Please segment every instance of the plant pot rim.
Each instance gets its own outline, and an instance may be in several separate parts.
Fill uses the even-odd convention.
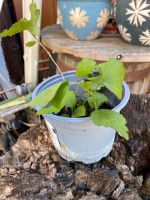
[[[56,120],[70,122],[78,122],[90,120],[90,117],[74,118],[70,118],[56,115],[52,114],[43,114],[42,116],[45,118],[50,118]],[[130,97],[130,92],[129,87],[125,81],[123,81],[124,95],[122,99],[118,105],[111,110],[115,111],[116,111],[116,112],[121,110],[127,103]],[[36,97],[37,95],[45,85],[49,82],[55,81],[56,79],[60,79],[58,80],[63,81],[61,75],[59,74],[57,74],[53,76],[48,78],[42,82],[36,87],[32,93],[32,99]],[[75,70],[70,70],[72,71],[64,72],[63,75],[65,76],[69,76],[69,75],[71,76],[75,74]],[[38,111],[42,107],[38,106],[33,107]]]

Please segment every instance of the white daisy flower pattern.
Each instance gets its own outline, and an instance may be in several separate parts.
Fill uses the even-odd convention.
[[[99,31],[95,31],[91,32],[89,36],[87,36],[86,40],[91,40],[96,39],[99,35],[100,34]]]
[[[72,39],[75,40],[79,40],[79,39],[73,31],[69,31],[67,28],[65,31],[68,36]]]
[[[69,15],[69,19],[72,25],[78,28],[85,28],[87,24],[87,23],[89,20],[89,16],[87,16],[87,12],[83,9],[83,10],[79,7],[74,8],[76,9],[72,9],[69,11],[70,17]]]
[[[140,41],[142,45],[149,46],[150,46],[150,32],[147,28],[147,30],[143,32],[143,34],[139,36],[139,41]]]
[[[59,8],[57,8],[57,24],[63,24],[63,17]]]
[[[118,25],[118,28],[122,36],[126,41],[131,42],[132,38],[131,34],[126,31],[128,31],[127,28],[122,26],[123,25]]]
[[[99,17],[97,19],[97,28],[103,28],[106,24],[108,22],[109,16],[109,12],[106,8],[105,10],[103,10],[99,13]]]
[[[130,23],[131,24],[135,25],[137,28],[140,24],[141,27],[142,25],[146,20],[146,17],[150,17],[150,7],[148,2],[147,4],[147,0],[143,1],[144,0],[132,0],[131,4],[130,2],[129,4],[130,6],[131,7],[126,9],[126,15],[129,15],[128,19],[127,19]]]

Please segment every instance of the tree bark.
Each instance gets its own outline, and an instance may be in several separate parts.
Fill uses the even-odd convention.
[[[15,200],[19,199],[24,200],[28,199],[45,200],[51,199],[55,200],[86,199],[92,199],[105,200],[113,198],[119,200],[123,199],[138,200],[150,198],[150,193],[148,183],[148,179],[144,178],[150,173],[150,153],[150,127],[149,123],[150,115],[150,95],[145,96],[132,96],[128,104],[122,113],[127,117],[130,137],[129,141],[125,141],[118,136],[116,138],[113,149],[109,156],[97,163],[91,165],[87,165],[80,163],[71,163],[67,162],[60,157],[55,150],[44,122],[29,130],[21,135],[11,151],[4,156],[0,158],[0,172],[1,176],[0,187],[0,199]],[[88,194],[87,191],[93,192]]]

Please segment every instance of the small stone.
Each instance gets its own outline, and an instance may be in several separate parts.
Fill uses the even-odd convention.
[[[52,200],[73,200],[74,198],[74,197],[71,190],[67,191],[64,195],[58,195],[52,198]]]
[[[39,170],[42,175],[47,175],[48,173],[48,169],[45,167],[41,167],[40,170]]]
[[[47,155],[48,153],[48,151],[42,151],[38,153],[40,154],[39,155],[43,157]]]
[[[44,196],[45,195],[47,194],[47,188],[43,188],[40,192],[39,194]]]
[[[11,193],[13,189],[13,187],[7,186],[5,186],[4,191],[5,194],[7,194],[7,196],[11,195]]]
[[[103,196],[108,196],[112,194],[117,187],[118,187],[121,182],[121,181],[117,173],[117,171],[111,170],[102,170],[98,169],[100,170],[96,170],[90,173],[90,177],[89,175],[87,182],[88,189],[95,193],[105,195]]]
[[[1,176],[5,176],[8,175],[8,169],[6,168],[1,168],[0,171]]]
[[[45,130],[43,134],[46,140],[49,138],[48,132],[46,131]]]
[[[44,159],[42,163],[43,163],[44,166],[47,162],[47,159]]]
[[[35,162],[35,160],[33,156],[31,158],[30,156],[30,161],[31,163]]]
[[[135,189],[136,190],[132,189],[134,190],[130,190],[126,192],[119,196],[119,200],[142,200],[138,193],[139,192]]]
[[[132,165],[131,168],[130,168],[133,173],[135,170],[135,169]]]
[[[112,199],[117,200],[118,200],[120,195],[124,189],[125,187],[125,185],[123,181],[121,179],[121,181],[118,187],[113,193],[111,197]]]
[[[31,166],[31,169],[36,170],[37,170],[37,163],[33,163]]]
[[[143,185],[143,176],[137,176],[136,178],[135,176],[134,185],[134,186],[138,187]]]
[[[69,190],[68,192],[67,190],[65,197],[66,195],[66,199],[64,200],[70,200],[74,199],[74,197],[71,190]]]
[[[9,174],[14,174],[18,171],[14,168],[10,168],[9,170]]]
[[[40,141],[41,141],[43,137],[40,135],[39,135],[37,139]]]
[[[31,163],[32,162],[27,162],[23,164],[23,168],[26,169],[30,169]]]
[[[42,130],[45,130],[45,127],[42,123],[40,126],[41,131]],[[45,132],[46,131],[44,131],[44,132]]]
[[[125,165],[118,165],[117,168],[119,172],[120,172],[123,179],[126,183],[130,184],[134,184],[135,178],[132,174],[128,167]]]
[[[51,164],[49,168],[48,166],[49,171],[48,175],[49,173],[49,178],[54,179],[56,175],[57,171],[54,164],[52,164],[52,166]]]
[[[38,159],[37,160],[41,158],[41,156],[35,152],[33,152],[34,156],[34,158]]]
[[[107,200],[106,197],[100,196],[94,194],[89,192],[90,193],[86,193],[88,194],[79,199],[80,200]]]
[[[50,160],[50,155],[48,154],[47,153],[46,158],[49,162]]]
[[[86,189],[87,187],[87,180],[89,175],[83,171],[79,170],[77,170],[75,176],[75,182],[78,188],[82,189]]]

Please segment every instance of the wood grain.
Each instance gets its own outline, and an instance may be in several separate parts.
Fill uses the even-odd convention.
[[[93,59],[99,61],[104,61],[109,59],[110,58],[117,58],[118,54],[122,56],[122,61],[125,62],[150,62],[150,47],[143,47],[132,45],[126,42],[118,35],[107,35],[103,34],[99,39],[91,41],[77,41],[69,39],[64,32],[60,26],[61,25],[54,25],[47,27],[42,30],[41,37],[43,44],[48,48],[54,50],[59,53],[65,53],[70,54],[76,57],[84,58],[84,57]]]

